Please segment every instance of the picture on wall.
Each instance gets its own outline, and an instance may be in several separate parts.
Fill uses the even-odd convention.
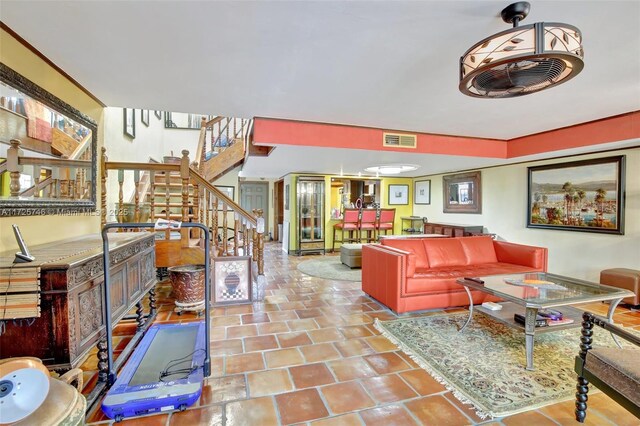
[[[416,181],[414,189],[414,204],[421,204],[426,205],[430,204],[430,190],[431,180],[425,180],[423,181]]]
[[[389,198],[388,205],[408,205],[408,199],[409,185],[403,185],[389,184]]]
[[[625,167],[625,156],[610,157],[533,167],[528,167],[528,212],[527,227],[616,234],[624,235]]]
[[[149,125],[149,110],[146,110],[142,109],[141,112],[141,121],[144,125],[148,127]]]
[[[215,187],[225,194],[230,199],[235,201],[234,199],[235,187],[231,186],[223,186],[215,185]],[[218,204],[218,208],[219,210],[223,208],[223,205],[220,201]]]
[[[213,300],[213,304],[225,304],[243,302],[251,302],[251,258],[247,256],[230,256],[226,257],[216,257],[213,261],[213,279],[214,283]]]
[[[135,138],[135,109],[124,108],[123,129],[123,133],[131,138]]]

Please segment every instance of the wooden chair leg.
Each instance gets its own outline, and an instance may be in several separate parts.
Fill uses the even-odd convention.
[[[587,404],[588,398],[588,381],[583,377],[578,377],[576,388],[576,400],[575,404],[576,408],[575,413],[575,417],[578,422],[583,423],[586,417]]]

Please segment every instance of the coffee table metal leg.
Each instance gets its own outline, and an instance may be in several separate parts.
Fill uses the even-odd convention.
[[[619,299],[615,299],[610,302],[610,306],[608,312],[608,321],[610,324],[614,324],[614,322],[613,318],[614,312],[619,303],[624,299],[621,298]],[[622,348],[622,346],[615,335],[612,333],[610,333],[612,338],[616,344],[619,348]]]
[[[525,316],[525,337],[526,359],[527,364],[526,367],[527,370],[534,370],[533,363],[534,336],[535,334],[535,324],[537,316],[538,308],[528,308],[527,306]]]
[[[472,318],[473,314],[473,301],[471,293],[468,287],[464,286],[463,287],[467,293],[469,300],[469,315],[465,323],[458,331],[461,332],[465,329],[470,322]]]

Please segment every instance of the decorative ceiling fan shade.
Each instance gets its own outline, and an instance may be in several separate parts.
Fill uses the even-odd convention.
[[[496,34],[481,41],[468,50],[460,59],[460,92],[470,96],[484,98],[500,98],[520,96],[536,92],[568,81],[580,72],[584,65],[583,60],[582,35],[579,29],[571,25],[560,23],[536,23],[531,25],[519,26]]]

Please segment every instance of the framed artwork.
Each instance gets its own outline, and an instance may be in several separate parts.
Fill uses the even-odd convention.
[[[149,110],[141,110],[141,122],[148,127],[149,125]]]
[[[135,138],[135,109],[124,108],[123,133],[127,136],[132,137],[130,138]]]
[[[443,213],[463,213],[480,214],[482,210],[481,185],[481,171],[463,173],[443,176]]]
[[[162,118],[162,112],[157,110],[154,111],[154,115],[155,115],[157,119],[161,120]]]
[[[284,210],[289,210],[289,184],[285,185],[284,206]]]
[[[220,304],[250,303],[252,295],[251,268],[251,258],[248,256],[229,256],[225,257],[216,257],[212,259],[213,267],[213,281],[214,285],[213,298],[213,304]]]
[[[201,114],[196,114],[173,112],[165,112],[165,128],[184,129],[189,129],[200,130],[202,122],[202,117],[205,117],[205,119],[209,120],[214,116],[209,116]]]
[[[610,157],[531,167],[528,168],[528,205],[527,228],[536,228],[603,233],[624,235],[625,173],[625,156]]]
[[[431,180],[424,180],[422,181],[416,181],[414,188],[414,204],[419,204],[430,205],[430,188]]]
[[[230,199],[235,201],[234,199],[235,187],[231,186],[223,186],[215,185],[215,187],[225,194]],[[222,209],[223,207],[223,203],[219,201],[218,205],[218,209]]]
[[[389,198],[388,205],[408,205],[408,199],[409,185],[405,185],[389,184]]]

